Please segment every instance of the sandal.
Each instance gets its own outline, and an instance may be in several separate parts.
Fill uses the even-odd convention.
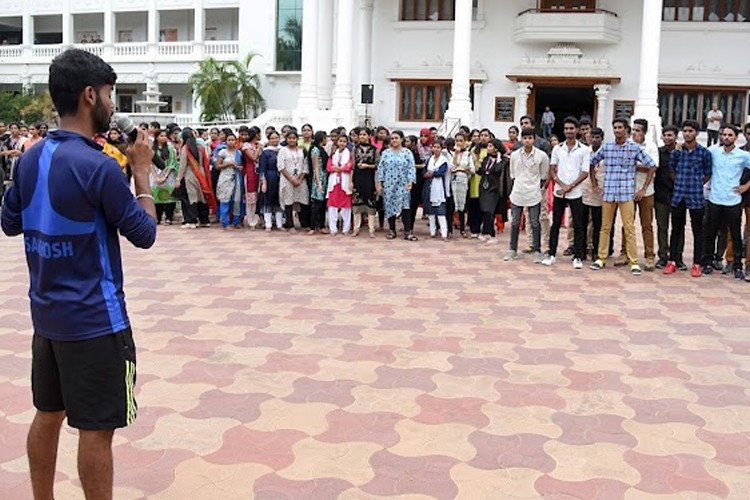
[[[395,231],[391,231],[386,235],[386,239],[392,240],[396,238],[397,237],[397,233]]]

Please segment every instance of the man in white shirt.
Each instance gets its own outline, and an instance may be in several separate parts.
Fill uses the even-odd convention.
[[[505,261],[516,260],[520,222],[524,207],[527,207],[532,228],[533,240],[533,263],[542,263],[541,244],[541,231],[539,219],[542,200],[542,188],[546,188],[548,182],[549,160],[547,154],[534,146],[535,136],[534,129],[526,128],[521,131],[522,141],[522,147],[511,154],[510,163],[510,175],[514,182],[510,196],[512,216],[510,250],[504,257]]]
[[[586,244],[586,234],[583,224],[584,220],[582,196],[583,192],[582,183],[588,178],[591,149],[579,142],[577,138],[579,123],[576,118],[570,116],[565,118],[563,124],[566,141],[558,145],[553,149],[551,161],[551,178],[555,183],[553,209],[553,221],[550,233],[549,254],[541,263],[551,267],[555,262],[561,224],[566,207],[570,207],[573,218],[574,234],[574,251],[573,268],[582,270]]]
[[[636,191],[635,207],[640,217],[641,228],[644,250],[645,264],[644,269],[650,272],[655,269],[655,258],[653,225],[655,201],[655,187],[653,181],[655,169],[651,169],[637,162],[635,179]],[[659,165],[659,159],[658,146],[653,142],[646,142],[645,135],[648,129],[648,121],[644,119],[634,119],[633,124],[631,139],[653,159],[657,169]],[[615,261],[615,266],[623,266],[629,263],[625,246],[624,229],[620,256]],[[637,194],[643,190],[645,194],[639,198]]]
[[[711,110],[707,115],[707,119],[708,123],[707,128],[708,138],[707,147],[710,147],[713,143],[718,143],[719,133],[724,117],[722,111],[718,109],[718,102],[713,102]]]
[[[551,110],[549,106],[547,106],[542,116],[543,134],[543,138],[548,139],[552,135],[552,131],[554,127],[555,121],[555,115]]]

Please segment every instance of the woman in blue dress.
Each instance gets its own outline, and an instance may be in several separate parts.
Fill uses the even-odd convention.
[[[277,229],[281,229],[283,225],[283,212],[280,205],[279,192],[279,174],[277,166],[278,156],[280,148],[280,135],[275,131],[270,131],[267,136],[268,142],[268,146],[264,149],[259,158],[259,164],[258,171],[261,182],[258,203],[259,211],[263,216],[266,231],[270,232],[272,228],[272,218],[275,216],[276,225]]]
[[[381,156],[378,168],[378,193],[382,195],[385,213],[388,220],[389,228],[388,239],[395,239],[397,235],[396,228],[396,218],[400,214],[404,225],[405,239],[411,241],[416,241],[417,237],[412,234],[413,225],[411,221],[412,216],[410,208],[411,200],[411,190],[416,180],[416,168],[412,152],[403,147],[404,134],[400,131],[394,131],[391,135],[391,141],[388,149],[384,150]]]

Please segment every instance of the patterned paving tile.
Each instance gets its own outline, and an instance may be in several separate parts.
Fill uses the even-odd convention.
[[[601,274],[575,270],[562,258],[552,270],[532,265],[527,257],[511,264],[500,261],[509,234],[501,234],[502,250],[466,240],[408,242],[261,232],[184,231],[174,226],[161,228],[156,246],[146,253],[124,246],[126,288],[138,349],[138,420],[115,435],[115,498],[307,500],[446,499],[746,499],[750,496],[750,331],[746,324],[750,287],[718,275],[695,281],[682,272],[669,277],[649,272],[637,279],[609,265]],[[31,329],[26,295],[27,277],[20,239],[0,238],[0,381],[0,499],[31,498],[24,438],[33,414],[29,381]],[[76,467],[76,433],[65,427],[61,437],[56,489],[58,498],[82,498]]]

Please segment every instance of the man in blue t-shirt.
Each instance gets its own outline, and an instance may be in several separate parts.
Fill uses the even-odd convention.
[[[136,188],[136,197],[115,160],[103,154],[91,137],[108,130],[113,108],[111,96],[117,77],[111,67],[94,54],[72,48],[54,59],[49,70],[49,91],[60,118],[60,127],[19,157],[14,184],[5,197],[1,219],[3,232],[10,236],[23,235],[30,280],[31,313],[34,332],[32,344],[32,394],[37,412],[30,427],[27,446],[34,498],[52,498],[59,431],[66,415],[70,426],[79,429],[78,471],[86,498],[112,498],[112,447],[114,429],[131,424],[135,418],[135,347],[126,310],[119,242],[120,234],[137,247],[150,248],[156,237],[156,212],[148,180],[152,153],[145,132],[140,130],[128,153]]]
[[[704,230],[705,235],[703,265],[702,273],[705,277],[713,272],[713,255],[712,250],[716,248],[716,239],[719,231],[728,226],[733,242],[733,248],[742,249],[741,227],[742,207],[742,195],[750,189],[750,181],[741,185],[741,181],[744,171],[750,169],[750,153],[737,148],[735,143],[739,134],[739,129],[733,125],[723,125],[720,131],[721,145],[712,146],[709,150],[712,155],[713,164]],[[745,277],[742,267],[742,251],[737,251],[734,256],[733,266],[735,279],[743,281]]]

